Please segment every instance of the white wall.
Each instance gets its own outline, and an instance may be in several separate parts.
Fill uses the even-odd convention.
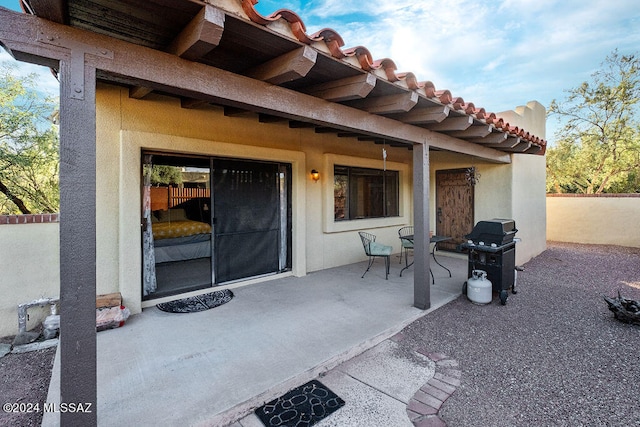
[[[547,197],[547,238],[552,241],[569,242],[593,244],[606,244],[633,247],[640,247],[640,197],[633,195],[629,197],[582,197],[578,195],[567,195],[563,196],[553,196]]]
[[[0,242],[2,265],[2,272],[0,276],[0,336],[15,335],[18,331],[18,324],[17,305],[43,298],[59,298],[60,281],[59,260],[59,223],[46,223],[44,224],[12,224],[0,225]],[[27,329],[29,330],[39,325],[49,313],[49,306],[42,308],[35,307],[28,310],[29,319],[27,323]]]
[[[516,236],[523,241],[516,246],[516,264],[523,264],[546,249],[546,199],[545,195],[546,169],[546,157],[541,155],[524,155],[512,154],[510,190],[511,194],[512,217],[516,222],[516,226],[519,230]],[[502,117],[513,126],[518,126],[541,138],[546,138],[546,112],[544,106],[535,101],[531,101],[525,106],[519,106],[513,111],[502,112],[497,115]]]

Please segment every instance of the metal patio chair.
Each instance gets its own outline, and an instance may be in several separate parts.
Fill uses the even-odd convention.
[[[398,233],[401,243],[400,263],[401,265],[403,255],[404,253],[405,260],[405,264],[408,265],[408,256],[409,250],[413,250],[414,246],[413,240],[405,238],[403,237],[410,236],[414,236],[414,226],[406,226],[399,229]]]
[[[367,268],[361,277],[364,278],[365,275],[369,270],[376,256],[385,258],[385,279],[388,280],[388,277],[390,265],[390,256],[393,250],[392,246],[381,244],[376,242],[376,236],[372,234],[364,232],[359,232],[360,237],[364,248],[365,253],[369,258],[369,262]]]

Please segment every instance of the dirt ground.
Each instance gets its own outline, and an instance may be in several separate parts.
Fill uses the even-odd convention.
[[[40,426],[43,414],[43,406],[46,401],[53,364],[56,351],[56,346],[48,349],[17,354],[10,353],[0,359],[0,404],[4,405],[0,413],[0,426],[18,426],[23,427]],[[9,410],[31,410],[31,412],[6,412],[5,404],[24,404],[20,406],[15,405]],[[0,343],[12,343],[13,337],[0,338]],[[39,407],[34,405],[39,403]]]

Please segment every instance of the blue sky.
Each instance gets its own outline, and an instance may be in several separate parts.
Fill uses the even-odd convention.
[[[346,48],[363,45],[368,48],[375,59],[390,58],[396,63],[399,72],[413,72],[419,79],[432,81],[437,89],[449,89],[453,94],[493,112],[507,111],[534,99],[547,106],[555,99],[564,99],[564,90],[577,87],[599,68],[607,55],[617,48],[622,55],[640,52],[640,8],[636,0],[507,0],[488,2],[473,0],[396,0],[345,1],[339,0],[282,1],[260,0],[256,7],[265,16],[281,8],[291,9],[303,19],[309,34],[324,28],[332,28],[342,36]],[[18,0],[0,0],[0,6],[18,10]],[[554,122],[551,118],[548,123],[547,140],[553,141]],[[49,86],[49,82],[52,78],[43,75],[43,85]],[[9,58],[3,51],[0,60]]]

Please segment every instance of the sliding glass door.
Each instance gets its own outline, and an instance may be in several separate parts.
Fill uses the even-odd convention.
[[[279,173],[278,164],[216,159],[214,163],[214,202],[215,266],[216,282],[220,283],[279,271],[280,247],[281,243],[280,228]]]
[[[153,298],[175,294],[286,270],[291,266],[291,249],[290,165],[267,162],[188,156],[159,153],[143,153],[146,185],[143,189],[143,297]]]
[[[143,231],[143,237],[147,234],[153,243],[144,245],[146,265],[144,271],[148,275],[153,274],[150,259],[152,255],[155,266],[155,290],[148,286],[143,295],[158,297],[195,290],[211,286],[212,268],[212,245],[210,173],[210,159],[161,154],[148,154],[143,157],[148,161],[143,167],[148,175],[149,187],[142,196],[149,197],[150,218],[142,221],[147,231]],[[147,283],[154,280],[150,277],[145,277],[143,282]]]

